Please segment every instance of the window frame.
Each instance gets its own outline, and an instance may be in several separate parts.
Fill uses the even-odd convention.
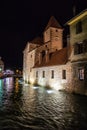
[[[80,20],[76,25],[76,34],[78,34],[82,32],[82,22]]]
[[[84,68],[82,67],[83,68],[78,68],[78,76],[79,80],[84,80],[85,76],[84,78],[85,74],[84,76],[85,72],[84,74]]]
[[[54,70],[51,70],[51,78],[54,79]]]
[[[42,77],[45,78],[45,71],[42,72]]]
[[[62,70],[62,79],[66,79],[66,70]]]

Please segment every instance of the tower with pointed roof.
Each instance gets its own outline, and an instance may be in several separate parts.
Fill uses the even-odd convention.
[[[62,41],[63,37],[62,39],[63,33],[63,28],[61,26],[54,17],[55,16],[51,16],[51,17],[44,31],[43,35],[44,39],[44,43],[50,43],[50,48],[48,48],[52,51],[59,50],[63,48],[63,39]]]

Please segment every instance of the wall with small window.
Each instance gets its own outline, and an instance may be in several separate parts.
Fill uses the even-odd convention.
[[[69,88],[70,90],[70,85],[72,81],[71,76],[71,68],[70,64],[66,65],[52,66],[47,67],[35,68],[33,68],[31,79],[31,81],[36,82],[37,80],[37,84],[45,87],[46,86],[50,86],[52,88],[57,89],[55,90],[65,89]]]
[[[77,43],[83,41],[85,39],[87,39],[87,16],[84,16],[84,17],[80,19],[75,22],[73,22],[70,26],[70,44],[73,45],[75,44],[73,43]]]
[[[66,70],[62,70],[62,79],[66,79]]]
[[[79,80],[84,80],[84,68],[78,68],[78,76]]]
[[[87,63],[85,60],[84,62],[78,61],[80,62],[73,63],[72,66],[72,82],[73,80],[72,84],[74,93],[85,94],[87,94],[86,91],[87,93],[87,86],[86,88],[87,84]]]
[[[74,55],[85,53],[87,53],[87,39],[86,39],[81,42],[75,43],[74,46]]]
[[[80,21],[79,20],[76,24],[76,34],[78,34],[82,32],[82,22]]]

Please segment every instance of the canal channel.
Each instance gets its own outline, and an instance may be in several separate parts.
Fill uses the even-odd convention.
[[[70,94],[65,92],[52,90],[48,90],[43,87],[33,86],[26,84],[22,83],[20,79],[16,78],[15,79],[11,77],[10,78],[0,79],[0,130],[46,130],[87,130],[87,98],[86,96]]]

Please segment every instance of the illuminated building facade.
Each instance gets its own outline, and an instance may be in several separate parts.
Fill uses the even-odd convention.
[[[0,77],[4,76],[3,75],[4,67],[4,63],[1,59],[1,56],[0,58]]]
[[[74,93],[78,93],[87,95],[87,9],[86,9],[66,23],[70,26],[70,47],[72,50],[71,54],[70,59],[72,70],[72,88]]]
[[[48,86],[57,90],[59,90],[63,89],[68,91],[87,95],[86,82],[87,84],[87,10],[86,10],[82,12],[66,23],[70,26],[70,40],[68,40],[67,47],[63,47],[64,43],[63,42],[63,29],[53,16],[50,19],[43,33],[43,38],[37,38],[30,42],[28,42],[23,52],[23,77],[26,82],[29,82],[33,84],[37,84],[43,86]]]
[[[59,89],[65,89],[69,87],[71,83],[71,66],[69,61],[68,63],[68,48],[63,48],[63,29],[60,24],[56,21],[56,19],[52,16],[49,21],[43,33],[43,38],[36,38],[32,41],[27,43],[27,44],[23,52],[23,77],[26,82],[29,82],[33,84],[37,84],[43,86],[48,86],[58,90]]]

